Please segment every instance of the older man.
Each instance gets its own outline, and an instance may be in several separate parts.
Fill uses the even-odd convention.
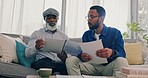
[[[42,47],[43,48],[45,43],[44,38],[58,39],[67,40],[68,40],[68,36],[62,32],[58,29],[57,28],[57,22],[59,18],[59,12],[56,10],[52,8],[50,8],[46,10],[43,13],[43,17],[46,23],[45,27],[42,28],[33,32],[31,36],[31,39],[26,50],[26,54],[27,58],[35,57],[35,61],[31,64],[31,67],[36,69],[43,68],[52,68],[53,70],[53,72],[51,73],[57,72],[61,72],[59,73],[64,75],[67,74],[66,65],[65,67],[65,62],[64,62],[67,57],[67,54],[65,52],[61,52],[64,54],[59,53],[47,52],[42,51]]]

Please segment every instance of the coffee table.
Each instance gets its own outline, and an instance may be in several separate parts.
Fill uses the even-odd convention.
[[[27,75],[27,77],[25,78],[42,78],[38,75]],[[48,78],[56,78],[56,76],[51,76]]]
[[[25,78],[42,78],[38,75],[29,75]],[[56,76],[51,76],[48,78],[56,78]],[[109,78],[116,78],[114,77],[106,77]]]

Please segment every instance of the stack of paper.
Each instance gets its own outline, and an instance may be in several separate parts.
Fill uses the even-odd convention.
[[[148,78],[148,67],[147,69],[148,66],[146,65],[137,65],[139,66],[126,67],[122,67],[120,72],[117,72],[116,75],[117,78]]]
[[[131,74],[130,75],[122,73],[123,72],[117,72],[116,74],[116,78],[148,78],[148,75],[137,75],[139,74],[135,75]]]

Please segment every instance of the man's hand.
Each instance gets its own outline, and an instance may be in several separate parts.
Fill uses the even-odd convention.
[[[57,56],[63,61],[65,61],[67,57],[67,54],[64,52],[60,52],[62,53],[58,53]]]
[[[113,52],[112,49],[106,48],[101,49],[96,51],[96,56],[103,58],[107,58],[111,56]]]
[[[84,51],[81,55],[82,60],[86,62],[92,60],[92,56],[87,53],[84,53]]]
[[[38,39],[36,42],[35,48],[38,50],[44,47],[45,43],[46,42],[42,39]]]

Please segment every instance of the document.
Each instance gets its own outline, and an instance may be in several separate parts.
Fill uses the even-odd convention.
[[[70,75],[56,75],[56,78],[84,78],[82,76]]]
[[[85,52],[92,56],[94,58],[92,60],[88,61],[89,63],[98,64],[107,63],[107,59],[105,58],[101,58],[96,56],[96,51],[103,48],[102,41],[100,40],[96,40],[98,41],[87,42],[83,43],[79,43],[80,46],[83,52]]]
[[[70,54],[74,56],[76,56],[82,52],[80,51],[82,51],[80,46],[79,43],[69,40],[67,40],[64,47],[63,51],[65,51],[65,52]]]
[[[58,53],[62,52],[66,42],[66,40],[53,39],[49,38],[45,38],[45,46],[41,49],[44,51],[51,52]]]

